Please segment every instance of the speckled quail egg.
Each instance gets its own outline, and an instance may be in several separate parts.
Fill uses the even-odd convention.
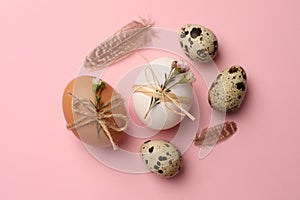
[[[180,45],[182,48],[185,54],[191,59],[195,61],[203,62],[207,62],[211,60],[216,56],[218,47],[218,41],[214,33],[209,29],[200,25],[194,24],[187,24],[182,27],[181,28],[179,32],[179,39]]]
[[[169,142],[164,140],[147,140],[140,148],[140,152],[144,162],[151,172],[158,175],[162,177],[166,177],[166,178],[175,176],[176,175],[181,171],[182,165],[182,157],[181,153],[176,146]]]
[[[209,91],[208,97],[209,103],[213,109],[218,111],[225,112],[234,110],[238,109],[242,102],[245,96],[247,88],[247,78],[245,70],[241,66],[235,65],[226,69],[219,74],[212,84]]]

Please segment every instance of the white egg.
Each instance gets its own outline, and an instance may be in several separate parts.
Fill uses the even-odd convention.
[[[162,102],[153,107],[149,113],[145,118],[145,116],[150,106],[151,100],[151,96],[140,92],[134,92],[132,96],[132,102],[134,110],[140,121],[148,127],[157,130],[162,130],[171,128],[175,126],[183,120],[184,115],[180,115],[174,112],[174,109],[176,112],[183,113],[180,109],[171,102]],[[192,103],[193,95],[193,91],[191,83],[183,83],[172,87],[171,92],[179,97],[179,102],[183,109],[187,111],[190,109]],[[148,64],[150,64],[155,76],[160,84],[164,84],[166,74],[170,73],[172,62],[176,59],[164,57],[153,61]],[[153,84],[153,77],[151,71],[147,70],[145,65],[145,69],[140,72],[135,82],[135,85],[148,85]],[[145,74],[146,69],[147,71]]]

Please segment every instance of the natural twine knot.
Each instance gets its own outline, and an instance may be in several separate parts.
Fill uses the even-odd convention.
[[[71,93],[68,94],[73,97],[73,101],[72,105],[73,113],[81,116],[72,123],[67,124],[67,129],[78,129],[92,123],[96,123],[104,132],[110,141],[114,150],[116,150],[117,146],[114,141],[110,133],[109,129],[119,132],[126,130],[128,126],[128,119],[126,115],[118,113],[113,113],[113,111],[123,105],[123,101],[120,95],[116,95],[112,97],[110,101],[103,103],[101,110],[97,111],[94,103],[90,100],[78,98]],[[123,122],[121,126],[119,126],[113,121],[108,119],[119,119]],[[109,104],[112,106],[108,109]],[[99,134],[98,129],[96,134]]]

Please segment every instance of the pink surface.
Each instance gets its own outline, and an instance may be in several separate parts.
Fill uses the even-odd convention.
[[[0,81],[1,97],[0,110],[1,114],[0,167],[0,199],[173,199],[238,199],[249,200],[256,199],[267,200],[286,199],[293,200],[300,199],[300,183],[299,124],[300,98],[298,86],[300,33],[299,12],[299,4],[296,0],[262,1],[256,0],[246,1],[232,0],[220,2],[212,1],[149,1],[108,1],[104,2],[93,0],[79,1],[18,0],[14,1],[1,1],[0,6],[0,53],[1,77]],[[227,116],[227,120],[235,120],[238,124],[239,131],[227,141],[217,146],[209,156],[202,160],[198,159],[198,148],[191,146],[184,155],[184,172],[176,178],[168,180],[161,179],[151,174],[129,174],[113,170],[101,164],[88,154],[79,141],[66,129],[61,107],[61,98],[64,87],[77,73],[87,52],[121,26],[140,16],[149,16],[155,20],[157,27],[178,30],[184,23],[199,23],[213,30],[219,39],[220,49],[216,63],[220,70],[235,63],[244,66],[248,74],[249,90],[243,106],[238,112]],[[203,101],[202,108],[208,110],[207,103]],[[125,72],[120,68],[115,77]],[[137,59],[134,64],[141,63],[141,59]]]

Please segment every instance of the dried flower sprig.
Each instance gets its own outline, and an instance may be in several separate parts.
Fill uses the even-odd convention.
[[[96,111],[99,112],[103,107],[104,103],[102,102],[101,101],[102,97],[101,94],[105,87],[105,83],[104,81],[100,81],[100,83],[93,83],[92,89],[95,94],[95,101],[94,103]]]
[[[95,94],[95,101],[94,103],[92,102],[95,108],[96,112],[97,113],[101,113],[104,107],[108,106],[108,104],[103,102],[102,99],[102,92],[105,88],[105,82],[101,80],[97,83],[98,82],[94,83],[93,82],[92,89]],[[105,134],[110,141],[112,145],[114,150],[118,149],[117,148],[115,142],[114,142],[112,137],[109,131],[104,131]],[[99,134],[103,128],[100,123],[96,123],[97,127],[97,133]]]
[[[173,61],[171,65],[171,68],[169,74],[165,74],[165,80],[163,84],[161,84],[159,90],[156,92],[165,93],[170,93],[172,88],[176,85],[181,84],[188,83],[193,84],[196,80],[193,73],[190,68],[189,64],[181,60],[179,61]],[[152,109],[157,105],[161,103],[161,98],[151,97],[149,108],[147,112],[145,114],[144,118],[146,118]]]

